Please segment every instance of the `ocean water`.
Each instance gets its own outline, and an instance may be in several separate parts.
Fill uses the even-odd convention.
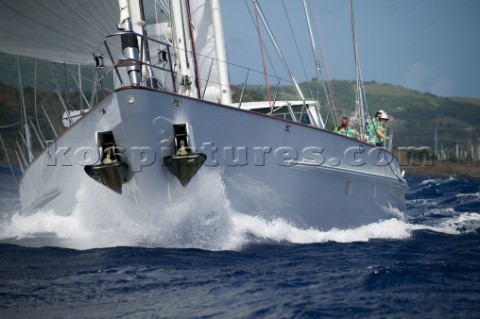
[[[298,229],[282,220],[266,220],[247,216],[231,210],[219,176],[214,171],[202,170],[198,180],[209,185],[208,189],[195,185],[182,203],[168,207],[170,218],[159,219],[137,210],[102,188],[95,189],[82,185],[77,194],[77,203],[71,215],[62,217],[51,211],[41,211],[27,217],[18,215],[19,204],[15,184],[7,167],[0,165],[0,318],[480,318],[480,179],[410,177],[407,201],[409,219],[405,222],[389,220],[350,230],[333,230],[327,231]]]

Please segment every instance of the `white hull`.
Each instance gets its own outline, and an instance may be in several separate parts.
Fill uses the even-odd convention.
[[[26,170],[20,186],[20,196],[23,211],[27,213],[38,210],[52,209],[59,214],[70,215],[75,205],[75,196],[81,182],[97,183],[84,172],[84,166],[96,162],[98,158],[94,151],[98,149],[97,132],[112,131],[117,145],[125,150],[124,154],[132,176],[122,187],[122,195],[150,214],[169,214],[164,209],[182,197],[191,185],[184,187],[163,163],[163,157],[171,154],[174,124],[187,124],[191,148],[207,155],[207,159],[200,171],[212,167],[220,172],[228,199],[234,211],[262,217],[268,220],[280,217],[302,228],[312,227],[320,229],[351,228],[394,217],[404,219],[406,182],[401,178],[397,160],[388,152],[388,163],[375,161],[377,151],[367,144],[323,130],[247,111],[168,93],[139,88],[129,87],[117,91],[93,109],[46,149]],[[287,161],[295,152],[299,156],[293,163]]]

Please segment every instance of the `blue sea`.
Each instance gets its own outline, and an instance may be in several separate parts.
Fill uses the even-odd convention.
[[[328,230],[299,229],[282,220],[265,220],[240,214],[231,210],[217,176],[207,172],[201,177],[209,182],[209,189],[189,194],[190,200],[172,207],[172,220],[156,220],[123,202],[112,201],[107,190],[82,187],[77,194],[77,203],[71,216],[59,216],[58,212],[42,211],[26,217],[18,214],[19,202],[15,184],[8,167],[0,166],[0,318],[348,318],[480,318],[480,180],[460,178],[409,177],[407,221],[388,220],[351,230]]]

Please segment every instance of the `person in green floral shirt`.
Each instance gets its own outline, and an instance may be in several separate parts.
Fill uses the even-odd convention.
[[[388,139],[385,132],[386,131],[385,126],[386,122],[390,119],[385,111],[378,111],[375,115],[375,119],[370,122],[367,128],[367,142],[373,145],[378,146],[384,146],[385,140]]]
[[[348,127],[348,118],[346,117],[342,117],[341,121],[340,126],[336,127],[334,131],[336,133],[352,138],[361,140],[361,137],[357,130],[356,130],[352,128]]]

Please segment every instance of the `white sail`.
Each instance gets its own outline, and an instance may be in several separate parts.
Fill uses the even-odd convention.
[[[28,0],[18,1],[0,0],[0,28],[9,32],[0,32],[0,51],[9,54],[33,57],[46,60],[71,63],[93,64],[92,51],[105,37],[118,31],[116,27],[119,23],[120,9],[118,0],[88,0],[42,1]],[[231,94],[229,85],[226,54],[220,8],[218,0],[191,0],[190,5],[192,22],[195,34],[195,47],[197,56],[200,91],[204,99],[225,104],[231,104]],[[123,1],[128,2],[134,31],[141,34],[143,24],[148,35],[161,41],[171,41],[171,19],[168,1],[153,0],[143,1],[144,16],[142,21],[138,0]],[[194,75],[192,64],[189,74]],[[152,49],[150,55],[158,54]]]
[[[218,0],[189,0],[187,9],[186,3],[173,1],[170,7],[162,1],[144,1],[145,27],[147,35],[161,41],[171,43],[176,52],[174,57],[179,79],[186,76],[193,82],[197,79],[201,97],[203,99],[224,104],[231,104],[231,94],[228,73],[226,50],[224,39],[220,5]],[[157,53],[154,48],[149,48],[152,59]],[[188,9],[190,13],[191,30],[188,19]],[[190,36],[192,30],[194,45]],[[195,60],[198,66],[194,70]],[[192,95],[193,91],[187,94]],[[192,83],[192,87],[197,84]]]
[[[206,100],[227,104],[231,104],[231,95],[228,77],[227,61],[221,17],[221,10],[218,0],[194,0],[189,2],[191,3],[192,22],[195,29],[195,43],[197,54],[197,59],[200,77],[200,84],[202,93]]]
[[[119,20],[119,6],[117,0],[51,0],[47,1],[29,0],[16,1],[6,0],[0,0],[0,23],[0,51],[6,53],[39,58],[44,60],[91,64],[94,62],[91,56],[92,49],[101,42],[106,35],[114,33]]]

